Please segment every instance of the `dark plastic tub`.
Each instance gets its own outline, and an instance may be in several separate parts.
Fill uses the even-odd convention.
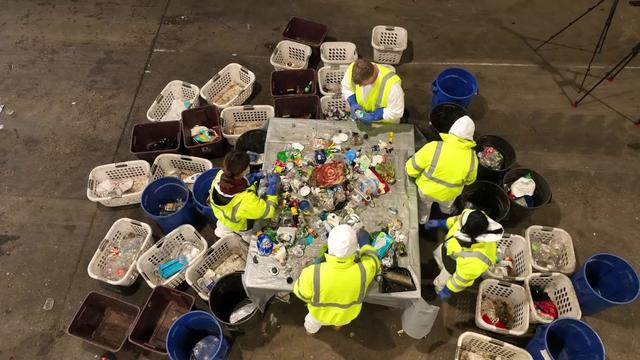
[[[300,95],[311,95],[316,94],[317,86],[316,72],[312,69],[302,69],[298,70],[291,70],[273,71],[271,74],[271,95],[274,97]],[[305,94],[304,89],[311,83],[310,91]]]
[[[515,163],[516,159],[516,155],[515,150],[512,145],[503,138],[493,135],[482,135],[476,139],[477,146],[475,150],[479,153],[483,151],[484,146],[491,146],[498,150],[503,156],[504,160],[503,165],[500,170],[495,170],[485,167],[480,162],[478,168],[478,175],[476,179],[490,181],[499,184],[505,172],[509,170]]]
[[[239,137],[236,143],[236,150],[243,151],[249,151],[254,152],[260,154],[264,153],[265,149],[266,140],[267,132],[261,129],[254,129],[256,130],[251,130],[244,133]]]
[[[323,43],[327,33],[328,33],[328,26],[320,23],[315,22],[299,17],[291,17],[287,25],[282,34],[284,38],[294,41],[306,44],[313,47],[318,47]]]
[[[465,116],[469,116],[468,111],[463,107],[457,104],[453,103],[443,103],[436,106],[431,110],[429,119],[431,124],[435,129],[439,133],[448,133],[453,123],[461,117]]]
[[[466,202],[472,203],[476,209],[481,210],[488,216],[497,222],[499,222],[507,216],[510,208],[510,202],[507,194],[501,187],[491,182],[485,181],[477,181],[474,183],[465,187],[459,198],[458,208],[462,210]]]
[[[70,335],[74,336],[94,345],[113,352],[119,351],[123,346],[127,338],[133,327],[140,310],[137,306],[128,303],[96,292],[91,292],[87,296],[78,310],[67,330]]]
[[[164,121],[162,122],[149,122],[140,124],[136,124],[133,128],[130,149],[131,153],[140,159],[145,160],[152,164],[158,155],[168,153],[180,153],[181,139],[181,121]],[[151,148],[152,144],[156,144],[165,139],[172,145],[161,149],[155,149]]]
[[[193,109],[189,109],[182,112],[182,125],[183,143],[190,154],[197,157],[210,158],[222,157],[226,154],[227,146],[226,140],[222,135],[222,128],[220,122],[217,108],[213,105],[209,105]],[[220,140],[208,143],[196,143],[191,136],[191,128],[198,125],[205,126],[208,128],[216,130],[220,135]]]
[[[194,298],[190,295],[174,289],[162,286],[158,286],[153,291],[149,297],[137,320],[129,337],[131,342],[143,348],[159,354],[166,354],[166,337],[170,327],[177,318],[190,311],[194,303]]]
[[[276,117],[310,119],[323,119],[322,111],[321,110],[319,97],[315,95],[299,95],[293,96],[278,97],[274,99],[274,108]]]
[[[238,306],[250,300],[244,287],[242,279],[244,271],[238,271],[224,276],[217,281],[211,291],[209,297],[209,305],[210,311],[219,322],[226,328],[230,330],[242,330],[250,327],[254,322],[259,320],[259,316],[255,316],[260,312],[257,308],[248,316],[244,319],[235,323],[230,323],[230,317],[233,312]]]
[[[519,178],[526,175],[527,173],[531,173],[532,177],[536,184],[536,188],[532,197],[533,198],[534,206],[530,207],[525,207],[518,204],[512,200],[510,200],[510,208],[508,216],[505,218],[505,222],[511,225],[518,223],[531,215],[538,209],[551,202],[552,197],[552,193],[549,185],[542,175],[539,174],[532,170],[523,168],[518,168],[507,171],[505,174],[502,181],[502,185],[506,192],[508,192],[508,187]]]

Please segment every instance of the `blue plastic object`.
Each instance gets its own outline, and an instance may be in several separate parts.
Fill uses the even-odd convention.
[[[222,169],[218,168],[213,168],[206,171],[201,174],[194,183],[193,190],[194,199],[197,211],[208,218],[211,223],[216,224],[217,220],[210,206],[209,197],[212,183],[217,174]]]
[[[427,230],[439,228],[445,230],[447,230],[446,219],[436,219],[432,220],[428,220],[426,224],[424,224],[424,228]]]
[[[560,318],[547,325],[539,326],[536,331],[535,335],[525,348],[532,356],[534,360],[574,360],[578,359],[601,360],[605,360],[605,351],[603,343],[597,333],[587,324],[579,320],[567,318]],[[546,352],[549,357],[545,358],[542,354]]]
[[[371,238],[370,233],[363,229],[359,229],[357,233],[357,240],[360,248],[361,247],[372,244],[371,243]]]
[[[266,256],[270,255],[272,253],[273,247],[273,243],[271,239],[266,233],[263,233],[258,236],[257,240],[256,245],[259,255]]]
[[[168,354],[171,360],[189,360],[195,346],[202,340],[209,336],[214,336],[221,340],[218,344],[217,350],[213,350],[207,359],[214,360],[223,360],[227,358],[227,353],[229,349],[229,343],[223,335],[222,328],[216,319],[209,313],[202,311],[191,311],[178,318],[172,325],[167,333],[166,346]]]
[[[180,256],[179,258],[168,261],[162,264],[158,267],[158,271],[162,279],[167,279],[174,275],[183,269],[188,265],[188,259],[184,256]]]
[[[446,285],[438,294],[439,299],[443,301],[446,300],[452,296],[452,292]]]
[[[141,197],[141,206],[144,211],[152,220],[156,222],[166,234],[183,224],[190,224],[197,228],[203,227],[203,217],[196,209],[193,196],[183,181],[174,177],[161,177],[148,185],[144,190]],[[176,201],[182,201],[185,205],[173,213],[165,215],[161,215],[160,211],[163,204]]]
[[[460,68],[449,68],[440,72],[432,84],[432,108],[442,103],[455,103],[460,105],[467,109],[473,96],[478,95],[478,83],[474,75],[466,69]]]
[[[618,305],[630,304],[636,300],[640,293],[640,282],[637,273],[627,261],[613,254],[602,253],[591,256],[572,277],[573,284],[583,314],[588,315],[594,314],[611,307]]]

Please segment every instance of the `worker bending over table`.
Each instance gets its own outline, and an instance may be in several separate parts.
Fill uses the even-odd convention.
[[[404,93],[402,89],[400,77],[390,68],[384,65],[372,63],[361,58],[349,65],[342,82],[342,97],[349,102],[352,119],[367,124],[375,123],[390,124],[398,124],[404,113]]]

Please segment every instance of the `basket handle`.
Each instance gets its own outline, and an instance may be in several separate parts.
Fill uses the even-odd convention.
[[[384,28],[388,31],[394,31],[395,29],[395,27],[391,26],[387,26]]]
[[[396,48],[389,46],[384,46],[384,49],[387,50],[393,50]]]
[[[194,160],[190,157],[186,156],[184,156],[180,157],[181,160],[188,161],[192,162]]]
[[[143,226],[142,223],[136,220],[132,220],[134,219],[130,220],[130,223],[135,225],[143,227],[141,226]]]
[[[538,276],[541,277],[551,277],[552,275],[552,273],[542,273]]]
[[[241,67],[240,70],[241,71],[245,73],[245,74],[249,74],[249,73],[248,69],[247,69],[243,67]]]
[[[504,342],[494,339],[490,339],[489,341],[492,345],[493,344],[497,346],[504,347]]]
[[[206,243],[206,240],[196,231],[194,231],[194,235],[201,240],[205,240]]]
[[[101,242],[98,248],[100,252],[104,251],[107,245],[108,241],[107,237],[106,239],[105,237]]]
[[[513,285],[510,283],[499,281],[498,284],[500,286],[509,288]]]
[[[162,93],[158,95],[155,100],[156,103],[160,103],[164,97],[164,96]]]
[[[152,163],[151,169],[150,171],[151,175],[155,175],[155,173],[157,169],[158,166],[155,162],[153,165]]]
[[[128,164],[126,163],[119,163],[114,166],[117,168],[129,167],[128,166]]]
[[[216,82],[221,76],[219,73],[215,75],[214,75],[212,79],[212,82]]]
[[[541,231],[550,232],[554,231],[553,230],[553,228],[551,227],[543,227],[542,226]]]
[[[95,181],[91,178],[88,179],[87,187],[88,189],[93,190],[94,182]]]
[[[183,81],[181,85],[186,88],[191,88],[193,85],[187,82],[185,82]]]
[[[437,93],[438,91],[438,87],[436,85],[436,81],[435,79],[432,83],[432,91],[433,93]]]
[[[243,110],[248,111],[254,110],[254,106],[252,105],[244,105],[243,108]]]
[[[503,233],[502,238],[505,239],[511,238],[513,235],[509,233]]]

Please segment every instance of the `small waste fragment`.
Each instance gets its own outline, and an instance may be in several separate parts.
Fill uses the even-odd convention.
[[[484,296],[481,301],[481,310],[482,320],[489,325],[493,325],[501,329],[511,329],[513,326],[513,317],[511,314],[511,310],[506,302],[500,299]]]
[[[190,131],[191,136],[194,142],[199,144],[200,143],[205,143],[216,142],[221,139],[221,135],[219,130],[207,128],[207,127],[199,125],[195,125],[197,126],[192,127]]]
[[[52,310],[54,306],[54,302],[55,302],[53,298],[47,298],[43,306],[43,310],[48,311]]]
[[[4,125],[2,124],[0,124],[0,130],[3,130],[4,129]]]
[[[397,331],[398,336],[402,336],[404,334],[404,330],[402,329],[401,329]]]
[[[497,250],[497,263],[490,268],[489,270],[493,275],[504,278],[507,277],[513,277],[518,276],[514,268],[514,262],[513,258],[509,249],[504,249],[499,247]]]
[[[494,147],[490,146],[483,146],[482,150],[478,154],[479,163],[483,166],[492,170],[499,170],[503,169],[504,163],[504,157],[502,153]]]
[[[237,305],[236,306],[230,316],[229,321],[232,325],[245,319],[253,313],[257,308],[257,304],[250,300],[246,300]]]
[[[0,114],[1,114],[5,106],[5,104],[0,104]]]
[[[172,201],[162,204],[159,205],[160,210],[159,213],[160,216],[166,216],[174,213],[180,210],[184,205],[184,201],[181,199],[177,199],[179,200]]]
[[[188,260],[184,255],[179,257],[168,261],[159,265],[158,270],[159,275],[163,279],[167,279],[178,273],[182,270],[188,265]]]
[[[8,116],[12,116],[15,112],[16,111],[9,109],[11,110],[7,110],[6,113]]]
[[[534,307],[538,316],[546,322],[550,322],[554,320],[558,317],[558,310],[556,305],[551,299],[549,295],[549,289],[538,286],[532,285],[530,288],[532,298]]]
[[[276,326],[278,324],[278,320],[276,316],[272,313],[270,313],[269,321],[270,321],[271,326]]]
[[[236,98],[241,94],[244,89],[242,85],[235,82],[232,82],[229,84],[212,99],[213,103],[220,105],[224,105],[228,103]]]
[[[100,275],[108,280],[115,281],[122,279],[127,273],[129,269],[135,262],[142,249],[145,237],[132,231],[121,236],[117,236],[114,241],[110,242],[108,251],[104,251],[102,255],[104,258],[101,262],[105,264],[101,269]]]
[[[166,137],[146,144],[146,151],[154,151],[167,150],[177,148],[177,138],[168,138]]]
[[[211,359],[215,358],[219,349],[220,343],[220,337],[213,335],[208,335],[196,343],[191,352],[189,360],[202,360]]]
[[[349,335],[352,339],[355,335],[355,333],[354,332],[350,332]]]

